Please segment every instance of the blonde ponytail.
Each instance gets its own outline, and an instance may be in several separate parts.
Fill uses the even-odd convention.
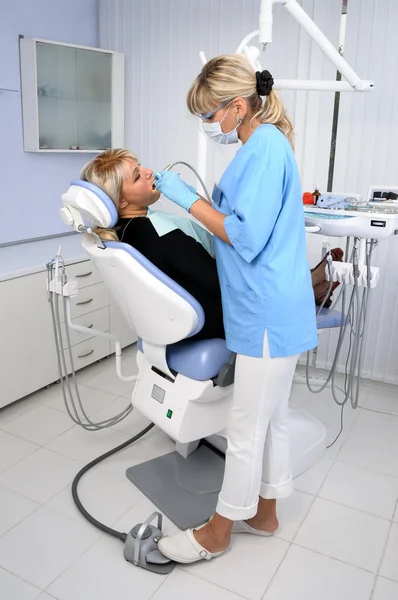
[[[245,57],[241,54],[219,56],[207,62],[189,90],[187,98],[187,105],[190,112],[197,115],[209,113],[216,107],[227,101],[237,97],[245,98],[254,114],[252,121],[259,123],[267,123],[275,125],[288,139],[292,147],[294,147],[294,139],[293,126],[277,93],[273,89],[265,98],[264,105],[257,91],[255,73]]]
[[[275,90],[271,90],[270,94],[265,98],[265,102],[254,115],[253,120],[262,123],[267,123],[275,125],[286,137],[294,150],[294,133],[293,126],[279,97]],[[251,107],[255,110],[255,106]]]

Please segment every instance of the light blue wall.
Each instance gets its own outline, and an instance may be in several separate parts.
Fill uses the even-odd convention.
[[[98,43],[98,11],[97,0],[0,0],[0,208],[0,243],[4,243],[67,231],[60,221],[58,211],[61,205],[60,196],[67,188],[70,180],[77,177],[82,166],[92,155],[49,154],[27,153],[23,152],[18,36],[33,37],[69,43],[96,47]]]

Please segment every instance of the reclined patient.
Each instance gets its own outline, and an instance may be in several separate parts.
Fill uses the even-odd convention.
[[[131,245],[167,275],[193,296],[202,305],[205,315],[205,322],[202,330],[190,339],[200,339],[225,338],[224,332],[220,286],[212,246],[212,235],[190,219],[160,212],[151,211],[149,207],[159,199],[159,191],[153,189],[153,171],[141,166],[135,154],[123,149],[115,149],[103,152],[92,159],[86,164],[81,173],[81,179],[96,185],[108,195],[117,208],[119,219],[114,229],[95,228],[95,232],[103,241],[120,241]],[[329,288],[329,282],[325,280],[325,267],[326,261],[322,261],[312,272],[312,278],[316,302],[321,304]],[[342,251],[335,249],[333,259],[342,260]],[[331,302],[330,295],[325,305]]]

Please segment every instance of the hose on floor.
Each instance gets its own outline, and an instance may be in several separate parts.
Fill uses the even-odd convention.
[[[84,518],[95,527],[105,533],[125,542],[127,537],[127,533],[115,530],[102,523],[93,517],[84,507],[78,495],[78,485],[84,474],[88,472],[92,468],[107,458],[126,448],[140,439],[154,427],[154,423],[150,423],[146,428],[125,442],[101,455],[90,462],[81,469],[74,478],[71,489],[74,502],[77,508]]]

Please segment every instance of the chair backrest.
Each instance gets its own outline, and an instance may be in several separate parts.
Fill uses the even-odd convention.
[[[156,345],[169,345],[193,335],[202,329],[204,322],[204,313],[202,307],[193,297],[156,267],[136,250],[127,244],[116,242],[106,242],[106,248],[101,250],[90,235],[84,234],[83,246],[100,272],[106,285],[123,313],[128,323],[143,340]]]
[[[130,325],[144,342],[158,346],[165,346],[192,336],[202,329],[204,322],[204,313],[202,307],[192,296],[155,266],[134,248],[127,244],[116,242],[106,242],[105,247],[100,247],[94,235],[86,233],[83,236],[83,246],[101,273],[104,281]],[[94,225],[107,228],[115,225],[118,217],[115,205],[103,190],[88,182],[78,180],[72,182],[70,188],[62,197],[65,209],[69,213],[72,226],[76,229],[81,230],[79,226],[84,219]]]

